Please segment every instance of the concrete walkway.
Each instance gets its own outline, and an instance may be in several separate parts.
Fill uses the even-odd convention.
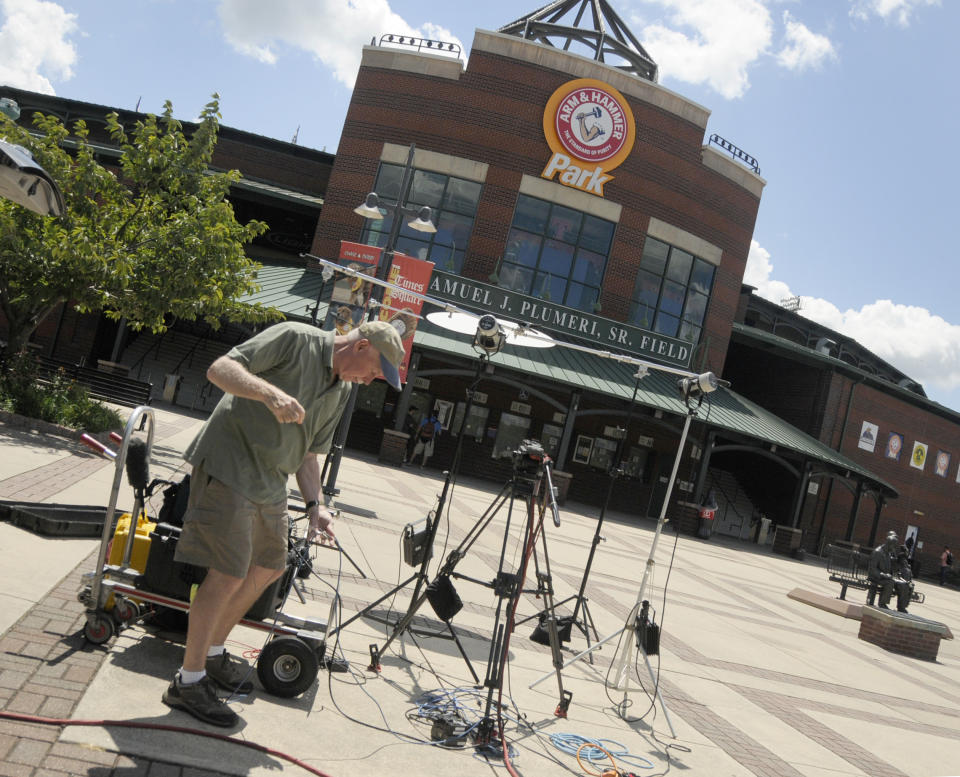
[[[518,626],[511,639],[503,692],[507,736],[516,770],[526,777],[582,772],[574,756],[555,747],[551,735],[570,734],[609,740],[633,756],[617,765],[634,773],[778,777],[837,775],[930,777],[960,774],[960,641],[943,641],[936,663],[908,659],[857,639],[859,622],[787,597],[796,587],[833,599],[839,591],[818,559],[797,562],[753,545],[676,536],[668,528],[661,538],[646,596],[661,626],[660,655],[650,659],[664,704],[649,699],[654,684],[641,656],[625,641],[630,694],[604,688],[619,639],[562,671],[563,686],[573,697],[566,720],[553,715],[560,695],[554,674],[531,689],[529,685],[552,670],[550,649],[529,640],[536,619]],[[320,677],[302,696],[284,700],[257,689],[232,703],[244,722],[236,732],[209,727],[163,705],[159,698],[182,659],[182,645],[134,625],[103,647],[89,646],[80,635],[86,617],[76,595],[95,563],[98,540],[49,538],[0,522],[0,634],[0,709],[22,718],[0,717],[0,775],[264,775],[281,771],[359,776],[436,774],[484,775],[504,768],[500,760],[486,761],[472,746],[445,749],[429,745],[431,725],[416,719],[423,693],[458,689],[468,720],[479,718],[487,690],[471,691],[472,679],[452,641],[428,635],[444,629],[427,603],[418,611],[413,632],[392,643],[380,675],[367,671],[369,645],[384,643],[385,627],[378,617],[407,610],[412,585],[342,630],[337,645],[353,671]],[[400,558],[402,529],[436,509],[442,473],[380,466],[372,456],[346,457],[340,472],[338,537],[365,577],[333,551],[319,550],[301,602],[291,596],[286,613],[325,619],[338,586],[346,619],[414,573]],[[7,423],[0,426],[0,499],[106,506],[115,466],[67,438]],[[437,539],[435,559],[444,559],[484,514],[492,519],[455,570],[476,582],[493,580],[505,538],[506,567],[515,569],[524,518],[522,501],[500,503],[500,484],[476,482],[464,474],[451,490]],[[590,612],[600,636],[617,635],[636,599],[656,525],[619,513],[608,513],[587,591]],[[546,519],[549,556],[557,601],[576,594],[595,528],[598,509],[568,503],[558,530]],[[482,682],[497,602],[492,590],[465,578],[455,582],[465,607],[452,621]],[[156,431],[150,476],[179,479],[180,453],[202,420],[162,406],[155,409]],[[927,602],[910,610],[960,631],[960,592],[920,581]],[[238,628],[229,649],[254,660],[265,639],[263,632]],[[517,618],[535,616],[543,601],[526,594]],[[575,629],[563,657],[586,648],[584,636]],[[124,478],[118,505],[129,510],[133,498]],[[90,725],[49,725],[36,718],[65,719]],[[157,726],[217,734],[217,739]]]

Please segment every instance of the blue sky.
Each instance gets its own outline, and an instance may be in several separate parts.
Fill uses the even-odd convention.
[[[960,312],[956,304],[958,247],[950,232],[958,214],[960,111],[955,78],[960,69],[956,32],[960,29],[960,1],[941,0],[610,0],[615,9],[661,68],[660,83],[711,110],[707,133],[717,133],[757,159],[766,180],[746,280],[772,301],[799,295],[802,314],[854,338],[924,385],[929,397],[960,411]],[[362,46],[388,32],[459,42],[468,57],[475,28],[493,30],[542,5],[539,0],[431,3],[411,0],[0,0],[0,83],[131,110],[159,111],[168,98],[180,118],[192,119],[214,91],[220,93],[224,124],[252,132],[335,152]]]

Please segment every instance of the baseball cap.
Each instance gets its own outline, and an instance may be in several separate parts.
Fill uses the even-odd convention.
[[[392,387],[398,391],[402,389],[398,367],[404,358],[405,352],[399,333],[392,325],[385,321],[365,321],[359,328],[360,336],[368,340],[380,354],[381,370],[384,378]]]

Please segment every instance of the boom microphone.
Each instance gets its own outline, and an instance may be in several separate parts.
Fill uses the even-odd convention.
[[[139,438],[132,438],[129,444],[125,463],[128,482],[135,490],[145,490],[149,480],[149,469],[147,457],[147,445],[145,441]]]

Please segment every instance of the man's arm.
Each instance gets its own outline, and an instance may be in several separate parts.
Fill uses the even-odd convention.
[[[262,402],[271,412],[280,423],[302,423],[305,411],[297,400],[258,376],[252,373],[238,361],[224,355],[215,360],[208,369],[206,376],[209,381],[226,393],[239,397]]]
[[[321,482],[319,461],[317,455],[313,453],[307,453],[300,467],[296,473],[296,478],[301,495],[307,503],[315,503],[308,511],[309,522],[308,541],[312,541],[319,533],[321,541],[329,539],[335,541],[335,535],[332,528],[334,518],[323,504],[320,491]]]

